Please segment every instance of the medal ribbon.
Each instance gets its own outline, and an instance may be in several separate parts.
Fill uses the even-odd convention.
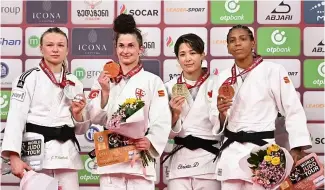
[[[123,77],[130,78],[139,72],[143,67],[144,66],[140,63],[137,65],[128,72],[127,74],[123,75],[123,72],[121,68],[120,67],[120,72],[118,76],[115,79],[116,83],[119,83],[122,79]]]
[[[65,67],[63,67],[63,73],[62,80],[59,84],[59,81],[58,83],[53,73],[50,69],[46,64],[44,61],[44,58],[43,58],[40,63],[41,64],[39,64],[41,68],[44,72],[49,78],[53,83],[54,84],[63,89],[65,86],[69,84],[70,85],[75,86],[75,83],[71,81],[66,79],[66,74]]]
[[[236,64],[234,64],[231,70],[232,74],[232,76],[226,79],[222,85],[232,85],[236,83],[237,79],[237,77],[241,76],[249,72],[255,68],[257,66],[263,61],[263,58],[261,56],[254,53],[253,56],[253,64],[249,67],[237,75],[236,74]]]
[[[186,83],[187,82],[182,82],[183,71],[177,80],[178,85],[179,84],[181,84],[185,83],[188,89],[193,89],[191,88],[198,87],[198,89],[209,76],[210,74],[206,68],[201,69],[203,70],[203,72],[200,76],[198,80],[196,82],[194,86],[191,85]]]

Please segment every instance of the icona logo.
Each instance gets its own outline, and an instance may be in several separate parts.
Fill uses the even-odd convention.
[[[86,72],[84,68],[80,67],[76,68],[74,71],[74,75],[80,80],[84,79],[86,74]]]
[[[171,47],[175,44],[174,43],[171,37],[169,35],[166,39],[166,45],[167,47]]]
[[[39,46],[40,40],[38,36],[34,35],[33,35],[29,37],[28,42],[29,46],[33,48],[37,48]]]
[[[126,4],[122,4],[120,7],[120,14],[127,14],[127,9],[125,5]]]

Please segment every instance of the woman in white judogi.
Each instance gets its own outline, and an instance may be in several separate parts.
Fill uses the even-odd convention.
[[[58,28],[50,28],[40,37],[40,49],[43,55],[40,65],[25,72],[12,82],[12,93],[7,121],[2,146],[2,157],[10,159],[11,169],[12,173],[17,177],[22,178],[25,170],[36,169],[34,170],[44,169],[43,172],[59,180],[59,185],[62,190],[79,190],[78,174],[77,170],[83,169],[83,164],[78,152],[79,144],[74,134],[84,134],[89,126],[81,124],[74,124],[71,118],[70,105],[74,110],[76,107],[76,102],[72,101],[77,94],[83,93],[83,85],[73,74],[68,73],[65,62],[68,51],[68,39],[65,33]],[[38,136],[43,136],[45,145],[41,151],[34,149],[33,156],[40,156],[28,164],[21,160],[21,156],[32,153],[32,152],[25,143],[22,147],[22,141],[28,138],[31,140],[41,138]],[[44,188],[40,185],[39,188]]]
[[[302,106],[299,100],[294,87],[284,67],[279,64],[265,61],[258,55],[252,53],[255,43],[253,35],[249,28],[245,26],[238,25],[231,28],[227,36],[228,52],[234,56],[235,62],[233,67],[220,72],[215,82],[212,106],[215,106],[215,112],[211,112],[222,127],[226,121],[225,140],[221,148],[221,154],[217,164],[217,179],[222,181],[222,190],[252,189],[251,177],[239,168],[239,160],[250,153],[253,148],[266,142],[274,142],[275,120],[279,111],[285,117],[286,129],[289,135],[290,152],[295,161],[303,157],[306,154],[301,150],[312,147],[309,134],[306,123],[306,117]]]
[[[114,21],[114,29],[116,33],[116,50],[121,70],[120,74],[110,82],[110,76],[106,72],[102,72],[95,83],[91,93],[99,90],[98,96],[94,97],[86,107],[87,113],[83,118],[82,114],[75,115],[76,121],[90,122],[106,126],[112,117],[112,115],[125,100],[129,98],[139,98],[145,102],[144,111],[144,120],[132,124],[128,128],[136,129],[135,133],[148,131],[144,136],[139,136],[135,140],[135,146],[140,151],[145,150],[149,151],[150,156],[157,159],[161,156],[167,142],[171,124],[171,115],[169,107],[167,94],[162,80],[157,76],[144,70],[140,60],[140,55],[143,50],[143,40],[140,32],[136,27],[134,19],[131,15],[121,14]],[[153,190],[156,178],[155,163],[150,161],[148,166],[145,167],[145,173],[141,160],[137,160],[133,166],[128,162],[99,167],[93,172],[100,175],[100,190],[115,189],[122,190]]]
[[[212,91],[213,81],[209,75],[209,71],[205,68],[201,68],[202,61],[205,57],[204,50],[204,43],[202,39],[194,33],[181,35],[177,40],[174,47],[174,52],[183,71],[180,77],[173,79],[165,84],[170,98],[170,106],[172,110],[172,128],[170,138],[174,138],[175,144],[176,145],[170,155],[169,166],[170,170],[169,174],[168,187],[169,190],[195,190],[204,189],[208,190],[212,189],[216,190],[220,189],[220,183],[216,179],[216,175],[215,171],[216,165],[215,158],[220,139],[220,134],[212,134],[213,124],[210,119],[210,104],[212,100]]]

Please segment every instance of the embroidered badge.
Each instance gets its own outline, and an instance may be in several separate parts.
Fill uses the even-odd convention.
[[[283,78],[285,83],[290,83],[290,81],[288,77],[285,77]]]
[[[215,74],[213,75],[218,75],[219,72],[217,68],[215,68],[213,72]]]
[[[145,96],[145,91],[139,88],[136,88],[135,93],[137,99],[140,99]]]
[[[164,90],[158,90],[158,94],[160,98],[161,97],[165,96],[165,94]]]
[[[208,92],[209,99],[210,98],[212,98],[212,90]]]
[[[96,90],[91,90],[91,91],[88,96],[88,99],[92,99],[96,98],[99,94],[100,90],[98,89],[94,89]]]

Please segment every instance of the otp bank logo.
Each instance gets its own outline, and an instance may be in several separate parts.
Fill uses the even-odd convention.
[[[123,3],[120,7],[120,14],[127,14],[127,9],[125,5]]]
[[[173,47],[174,43],[171,37],[169,35],[166,39],[166,46],[169,47]]]

